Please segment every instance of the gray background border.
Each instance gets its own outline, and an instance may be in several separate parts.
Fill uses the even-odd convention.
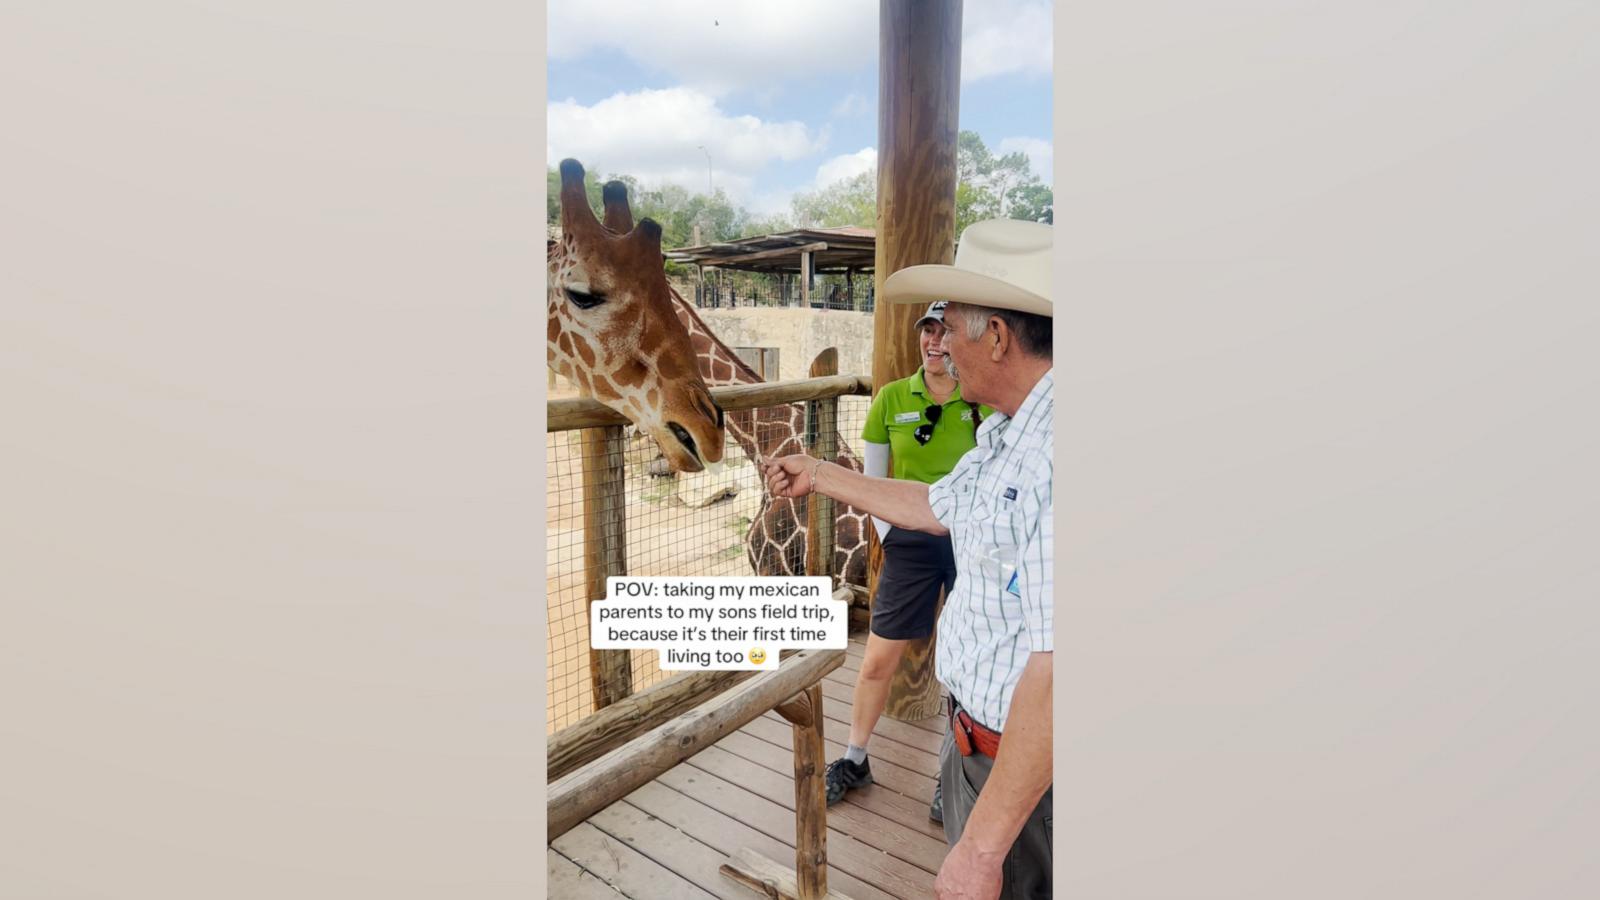
[[[543,366],[538,349],[544,95],[542,5],[505,3],[419,10],[386,4],[231,7],[160,3],[6,9],[0,42],[0,555],[0,895],[32,897],[539,896],[542,882],[543,616],[540,608]],[[1594,893],[1596,621],[1596,274],[1596,11],[1577,5],[1401,2],[1061,4],[1057,12],[1062,551],[1057,737],[1061,895],[1086,897],[1583,896]]]

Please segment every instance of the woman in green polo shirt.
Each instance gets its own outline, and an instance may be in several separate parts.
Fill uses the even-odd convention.
[[[873,783],[866,747],[886,703],[891,678],[908,643],[933,633],[941,589],[948,593],[957,575],[950,537],[896,528],[874,518],[885,556],[873,603],[869,637],[854,693],[851,729],[846,755],[828,765],[825,778],[828,805],[838,802],[849,789]],[[866,443],[864,471],[868,476],[889,476],[891,455],[894,478],[933,483],[952,470],[961,456],[976,446],[975,431],[987,409],[964,401],[942,353],[944,302],[935,302],[916,323],[922,365],[913,376],[883,386],[870,408],[862,437]],[[929,817],[942,822],[942,804],[936,787]]]

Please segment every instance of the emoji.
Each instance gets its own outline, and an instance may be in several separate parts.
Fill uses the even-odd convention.
[[[750,650],[748,656],[750,662],[758,666],[764,664],[767,658],[767,654],[764,648],[757,647]]]

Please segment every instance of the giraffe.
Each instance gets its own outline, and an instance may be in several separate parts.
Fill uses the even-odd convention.
[[[613,181],[603,186],[604,223],[596,217],[585,194],[583,166],[570,158],[560,163],[562,241],[549,247],[547,303],[547,360],[553,370],[577,383],[582,393],[618,411],[655,440],[673,471],[697,472],[723,457],[725,415],[712,399],[697,367],[688,337],[673,311],[672,295],[662,265],[660,225],[647,218],[634,225],[623,183]]]
[[[766,492],[764,478],[762,505],[746,534],[747,555],[753,570],[760,575],[804,575],[807,534],[807,501],[773,497]],[[805,452],[803,408],[796,403],[781,406],[728,413],[726,426],[753,465],[760,458]],[[762,383],[762,379],[714,334],[689,303],[672,289],[673,308],[687,332],[702,378],[712,386]],[[865,513],[839,503],[836,513],[833,571],[842,582],[866,586],[867,580],[868,523]],[[861,465],[843,444],[833,461],[860,471]]]
[[[562,240],[549,243],[548,352],[550,366],[596,399],[621,412],[655,440],[674,471],[694,472],[722,458],[723,430],[733,434],[753,466],[763,456],[805,452],[803,410],[794,404],[725,414],[711,400],[705,386],[762,382],[710,329],[666,281],[660,253],[660,227],[647,218],[634,225],[624,184],[614,181],[603,186],[604,222],[597,220],[589,206],[580,163],[569,159],[561,163]],[[753,572],[764,575],[804,575],[807,503],[766,495],[763,482],[762,506],[746,534],[747,553]],[[835,532],[834,571],[849,583],[866,584],[867,517],[853,508],[839,506]],[[835,461],[859,469],[859,462],[844,448]],[[636,382],[653,374],[657,380],[638,390]],[[676,411],[666,408],[676,398]]]

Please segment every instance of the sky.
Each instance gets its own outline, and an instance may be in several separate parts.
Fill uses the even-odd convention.
[[[812,0],[796,3],[770,3],[751,0],[555,0],[548,8],[548,165],[572,156],[596,174],[630,174],[649,187],[674,183],[698,192],[715,187],[756,215],[789,213],[791,196],[876,167],[879,3],[874,0]],[[1042,182],[1052,183],[1052,6],[1050,0],[970,0],[964,4],[959,128],[976,131],[993,153],[1024,151]]]

